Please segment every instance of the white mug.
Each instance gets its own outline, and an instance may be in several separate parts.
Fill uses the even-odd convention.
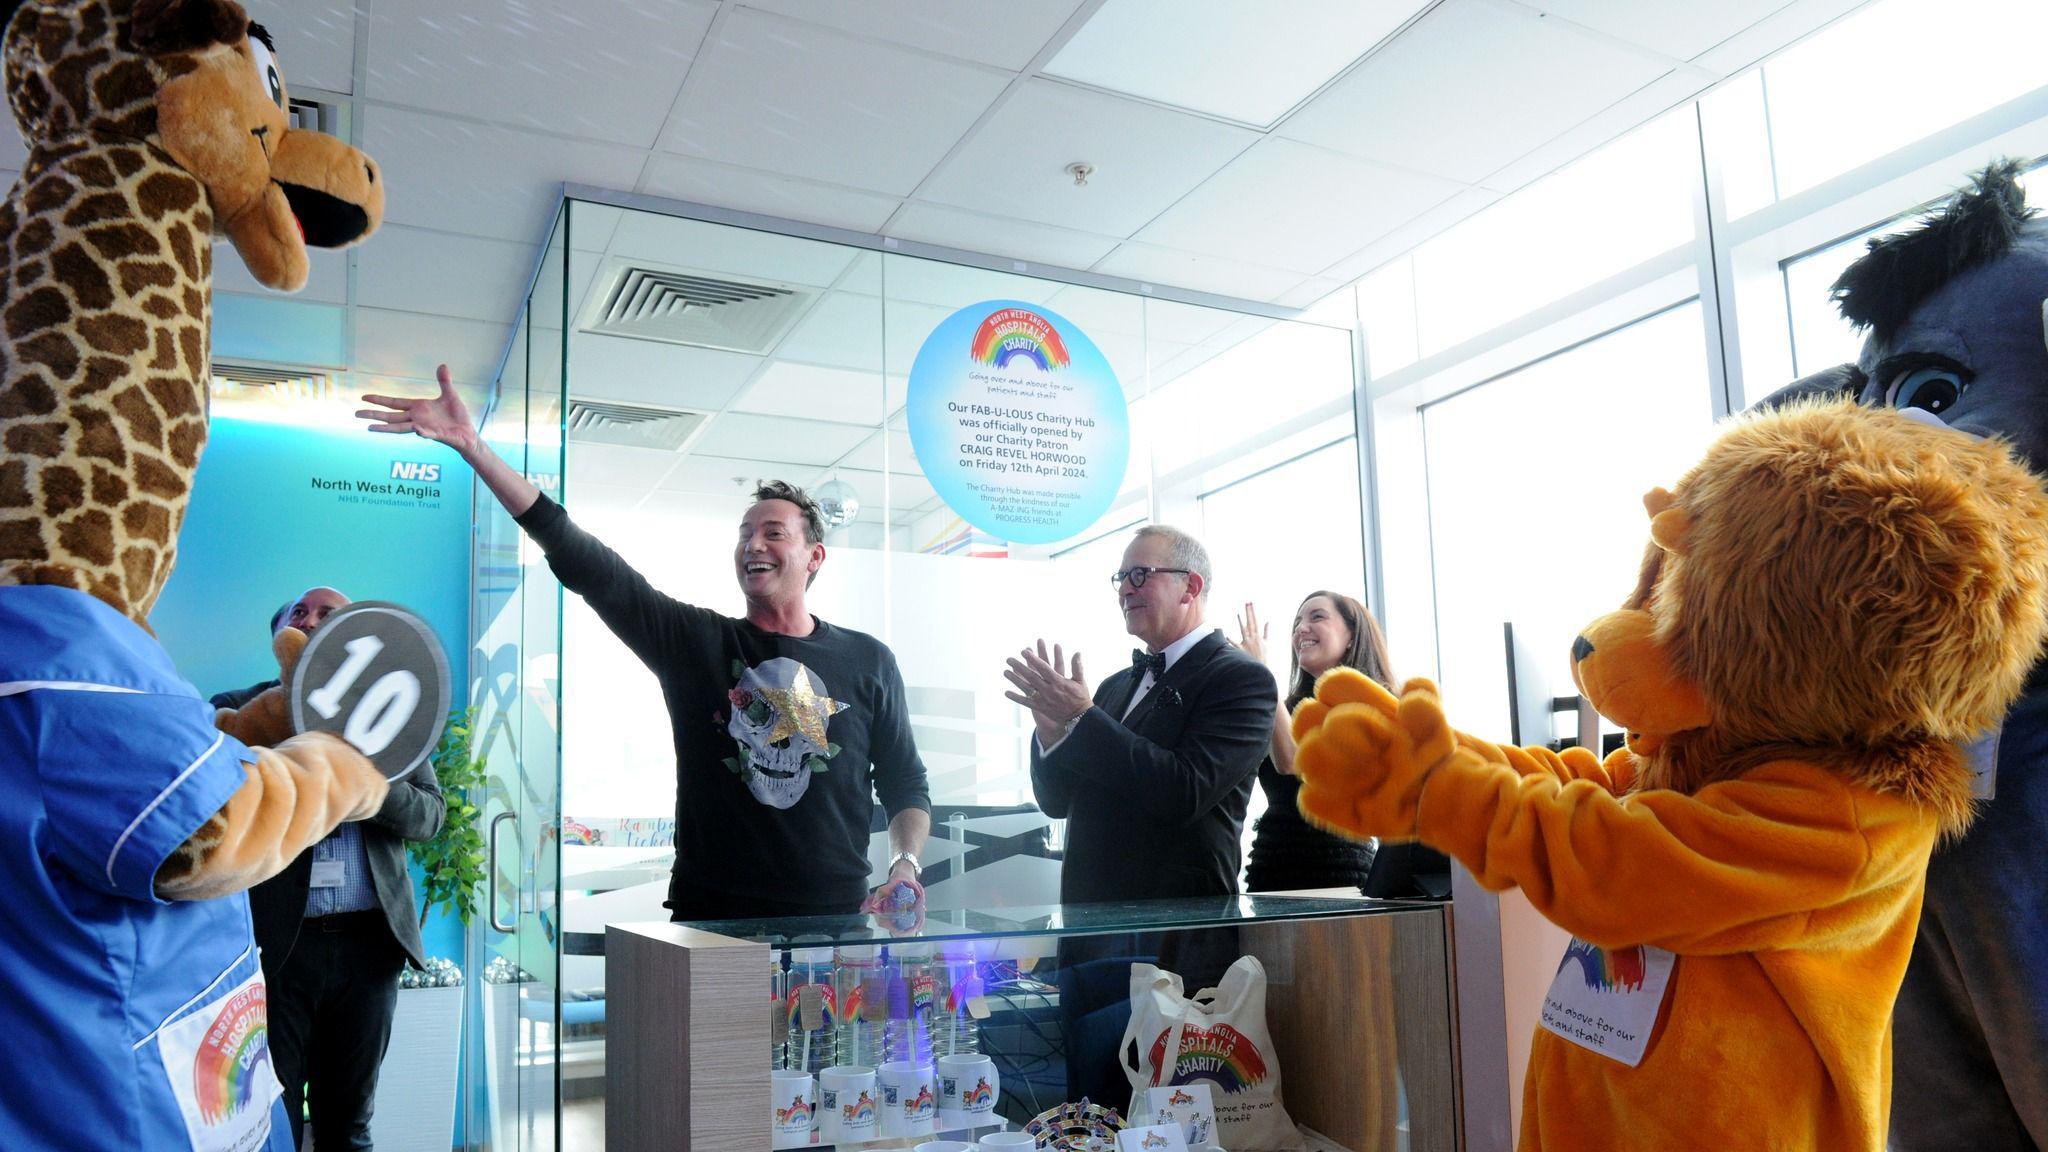
[[[874,1140],[879,1135],[879,1092],[876,1069],[867,1066],[848,1065],[824,1068],[819,1074],[819,1109],[817,1115],[820,1140],[826,1143],[858,1143]]]
[[[980,1136],[979,1147],[984,1150],[1023,1149],[1036,1149],[1036,1138],[1029,1133],[1017,1131],[992,1133]]]
[[[923,1136],[932,1134],[937,1102],[932,1065],[907,1061],[890,1061],[880,1065],[877,1071],[880,1096],[880,1134],[884,1137]]]
[[[987,1055],[958,1054],[939,1057],[937,1071],[940,1108],[952,1119],[958,1119],[958,1127],[984,1126],[992,1122],[999,1093],[1000,1081],[993,1060]]]
[[[975,1152],[975,1146],[963,1141],[946,1139],[922,1142],[914,1146],[912,1152]]]
[[[771,1148],[787,1149],[808,1147],[810,1143],[817,1098],[813,1076],[807,1072],[783,1069],[772,1071],[771,1098]]]

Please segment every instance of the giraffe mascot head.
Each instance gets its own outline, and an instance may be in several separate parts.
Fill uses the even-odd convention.
[[[225,235],[260,283],[289,292],[304,285],[309,269],[306,246],[342,247],[367,237],[381,221],[385,188],[374,160],[334,137],[291,127],[285,86],[267,33],[233,0],[28,0],[13,7],[4,42],[7,95],[30,155],[25,170],[0,212],[0,584],[52,584],[83,590],[142,624],[172,570],[179,528],[207,431],[212,236]]]

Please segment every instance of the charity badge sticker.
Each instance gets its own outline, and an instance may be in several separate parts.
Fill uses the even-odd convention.
[[[913,450],[924,473],[946,505],[965,522],[997,540],[1041,545],[1073,537],[1095,523],[1111,505],[1122,485],[1129,457],[1129,417],[1123,389],[1106,357],[1080,328],[1041,305],[999,298],[961,308],[934,328],[915,357],[907,387],[906,410]]]
[[[432,630],[420,617],[399,605],[378,601],[358,601],[329,615],[309,640],[294,669],[290,703],[292,724],[297,732],[320,731],[336,734],[360,751],[389,779],[401,778],[426,761],[439,742],[448,711],[452,687],[446,656]]]
[[[1647,1048],[1676,961],[1673,953],[1645,945],[1616,949],[1602,949],[1574,938],[1569,944],[1541,1011],[1541,1025],[1569,1042],[1633,1067],[1639,1064]]]
[[[283,1093],[272,1066],[268,1042],[266,986],[258,970],[223,997],[160,1029],[157,1048],[194,1152],[253,1152],[267,1145],[271,1129],[271,1104]]]

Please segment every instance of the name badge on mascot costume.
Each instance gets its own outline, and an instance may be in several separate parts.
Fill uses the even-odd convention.
[[[0,211],[0,892],[0,1028],[11,1040],[15,1074],[0,1079],[0,1148],[276,1150],[290,1147],[268,1054],[266,998],[244,890],[276,873],[340,822],[375,814],[388,785],[371,761],[335,735],[275,731],[275,747],[251,746],[259,718],[209,709],[149,632],[146,619],[167,578],[207,430],[212,238],[224,234],[260,283],[289,292],[305,284],[308,244],[338,248],[368,236],[382,219],[384,187],[374,162],[340,140],[290,127],[286,90],[268,35],[233,0],[32,0],[3,5],[6,93],[30,155]]]
[[[1913,957],[1893,1016],[1899,1065],[1894,1080],[1891,1140],[1898,1152],[1968,1148],[1976,1152],[2032,1152],[2048,1145],[2048,664],[2039,664],[2003,723],[1972,744],[1980,805],[1967,835],[1939,846],[1932,859]],[[2048,467],[2048,223],[2027,207],[2017,164],[2005,161],[1979,173],[1971,185],[1912,230],[1880,239],[1833,286],[1843,315],[1868,333],[1853,374],[1864,404],[1908,410],[1975,437],[1998,437],[2039,471]]]
[[[1577,937],[1560,963],[1529,1054],[1520,1140],[1522,1148],[1788,1148],[1883,1152],[1891,1085],[1923,1073],[1924,1054],[1901,1045],[1894,1078],[1891,1005],[1910,961],[1929,855],[1972,818],[1971,768],[1963,747],[2006,714],[2048,635],[2048,493],[2006,446],[1849,401],[1802,401],[1733,421],[1675,486],[1646,496],[1650,542],[1632,597],[1582,630],[1568,653],[1575,683],[1600,712],[1626,731],[1626,745],[1602,761],[1587,749],[1501,748],[1451,729],[1433,684],[1411,680],[1398,698],[1352,669],[1327,672],[1293,717],[1304,816],[1342,835],[1417,839],[1456,858],[1489,890],[1519,886],[1539,913]]]

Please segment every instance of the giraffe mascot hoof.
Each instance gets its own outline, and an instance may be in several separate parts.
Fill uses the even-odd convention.
[[[148,629],[147,617],[168,576],[206,432],[212,237],[225,235],[262,284],[292,291],[307,278],[306,245],[341,247],[370,235],[383,216],[383,185],[373,160],[337,139],[294,129],[270,38],[234,0],[20,0],[1,4],[7,96],[30,155],[0,211],[0,696],[0,1028],[25,1042],[28,1073],[0,1081],[0,1149],[291,1149],[268,1056],[265,993],[243,890],[273,874],[342,821],[373,816],[385,797],[386,780],[356,749],[326,734],[291,736],[257,748],[224,730]],[[267,741],[287,734],[251,721],[246,731]]]

